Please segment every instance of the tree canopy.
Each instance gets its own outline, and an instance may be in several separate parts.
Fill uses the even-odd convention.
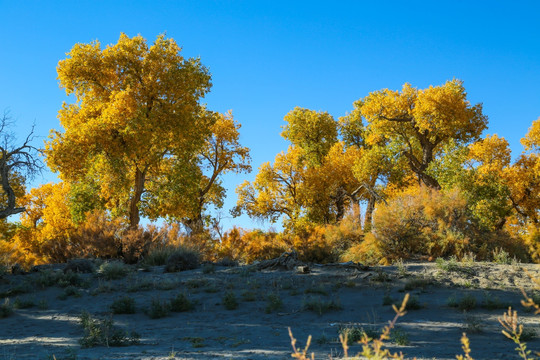
[[[53,171],[58,171],[63,181],[80,182],[86,178],[95,179],[107,207],[115,213],[127,216],[131,227],[137,227],[143,208],[141,202],[148,202],[156,195],[149,191],[148,183],[161,176],[172,161],[181,172],[173,182],[182,181],[193,157],[200,150],[210,133],[215,117],[209,115],[199,101],[211,88],[210,75],[199,59],[185,59],[181,54],[181,50],[174,40],[161,35],[150,46],[142,36],[129,37],[122,33],[117,43],[103,48],[98,41],[87,44],[77,44],[57,66],[58,78],[67,95],[75,94],[76,103],[64,104],[58,115],[64,131],[52,131],[46,146],[46,162]]]

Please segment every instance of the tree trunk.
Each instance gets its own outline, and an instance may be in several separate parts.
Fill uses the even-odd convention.
[[[1,185],[5,195],[7,195],[8,202],[6,207],[0,210],[0,219],[4,219],[11,215],[17,214],[25,211],[25,207],[16,207],[16,197],[14,191],[11,186],[9,182],[9,168],[6,162],[7,161],[5,151],[0,161],[0,175]]]
[[[370,196],[368,200],[364,222],[364,234],[370,232],[372,227],[372,216],[374,211],[375,205],[376,200],[374,196]]]
[[[129,222],[130,220],[129,229],[137,229],[140,221],[140,217],[138,204],[140,203],[141,198],[144,191],[145,181],[145,172],[141,172],[137,167],[135,175],[135,183],[134,192],[132,197],[130,201],[129,212]]]
[[[336,196],[335,204],[336,208],[336,218],[335,223],[339,223],[343,218],[345,214],[345,198],[346,194],[345,190],[341,187],[340,187]]]

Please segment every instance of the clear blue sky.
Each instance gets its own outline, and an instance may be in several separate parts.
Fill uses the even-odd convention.
[[[229,189],[225,213],[236,203],[234,188],[245,179],[252,180],[260,164],[271,160],[288,145],[279,137],[284,115],[296,106],[328,111],[337,118],[352,110],[352,103],[372,91],[384,88],[399,89],[406,81],[419,88],[443,83],[454,78],[463,79],[471,103],[484,103],[484,112],[489,118],[489,133],[495,133],[509,140],[515,157],[522,151],[519,141],[534,120],[540,117],[540,1],[534,1],[276,1],[24,1],[0,0],[0,110],[9,109],[22,137],[35,121],[37,135],[46,138],[50,129],[60,127],[56,115],[66,96],[56,80],[56,65],[77,42],[87,43],[97,39],[104,45],[116,42],[121,31],[131,36],[140,34],[152,42],[158,34],[165,32],[182,46],[184,57],[199,56],[212,73],[214,86],[206,101],[210,109],[223,112],[232,109],[236,120],[242,123],[242,143],[251,149],[254,171],[251,175],[231,176],[225,181]],[[260,226],[244,218],[223,221],[226,228],[235,223],[247,227]],[[47,175],[35,180],[35,184],[53,180],[55,176]]]

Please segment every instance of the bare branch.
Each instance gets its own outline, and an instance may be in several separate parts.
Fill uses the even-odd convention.
[[[13,182],[15,178],[15,174],[19,174],[25,177],[30,177],[41,171],[43,166],[38,157],[40,150],[30,144],[34,138],[34,124],[21,146],[16,146],[12,145],[15,141],[15,135],[8,131],[11,124],[8,113],[5,111],[3,116],[0,120],[0,136],[2,140],[2,146],[0,146],[0,181],[4,195],[7,199],[7,203],[0,203],[0,220],[12,215],[26,211],[24,207],[17,207],[17,201],[15,192],[13,188]]]

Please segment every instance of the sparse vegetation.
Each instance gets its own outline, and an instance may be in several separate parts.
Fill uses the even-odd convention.
[[[62,300],[66,300],[67,298],[71,296],[74,297],[81,297],[82,295],[81,291],[80,291],[77,287],[69,285],[71,286],[67,286],[63,291],[58,297],[58,299]]]
[[[283,302],[279,294],[275,293],[272,293],[268,295],[267,299],[267,303],[265,308],[265,312],[268,313],[272,313],[276,311],[281,310],[283,307]]]
[[[418,310],[424,308],[424,305],[420,303],[420,301],[418,297],[413,295],[412,297],[411,295],[407,302],[405,310]]]
[[[391,341],[398,345],[403,346],[408,346],[410,343],[408,335],[403,329],[399,328],[394,328],[390,335],[390,341]]]
[[[132,314],[136,313],[136,309],[135,300],[132,298],[128,296],[123,296],[112,303],[110,307],[112,312],[115,314]]]
[[[342,308],[339,300],[337,299],[323,300],[319,297],[310,297],[303,300],[303,309],[314,312],[320,315],[330,311],[341,310]]]
[[[161,299],[157,298],[153,298],[148,309],[147,308],[146,313],[150,318],[155,319],[157,319],[162,318],[168,316],[171,310],[171,307],[169,302],[163,301]]]
[[[480,316],[474,315],[467,313],[465,313],[464,317],[464,321],[463,328],[466,332],[470,334],[473,333],[481,333],[483,332],[485,327],[485,323],[484,322]]]
[[[9,298],[5,298],[3,304],[0,304],[0,319],[3,318],[5,318],[13,314],[13,305],[10,303]]]
[[[236,297],[235,293],[231,291],[227,291],[224,295],[222,300],[224,307],[228,310],[233,310],[237,309],[239,305]]]
[[[453,307],[458,309],[461,311],[469,311],[475,308],[476,308],[477,302],[477,298],[472,295],[468,294],[458,299],[456,295],[454,295],[448,299],[447,304],[449,307]]]
[[[124,346],[138,344],[140,337],[137,333],[133,332],[130,333],[115,326],[113,322],[112,318],[99,319],[93,318],[88,312],[83,312],[80,317],[80,323],[84,331],[84,334],[80,341],[81,346],[84,348],[99,346]]]
[[[111,262],[106,262],[101,265],[98,270],[98,275],[102,277],[107,280],[112,280],[121,279],[125,277],[130,273],[131,269],[129,266],[120,261],[109,261]]]
[[[185,293],[180,293],[170,301],[170,310],[174,312],[184,312],[193,310],[195,306],[191,300],[189,300],[189,299]]]
[[[200,254],[196,250],[185,247],[179,247],[172,253],[171,253],[167,259],[165,267],[165,271],[170,272],[175,272],[188,270],[195,269],[199,266],[200,258]]]
[[[32,308],[32,307],[36,306],[35,300],[32,298],[28,298],[24,299],[17,297],[13,302],[13,307],[16,309],[21,309]]]

